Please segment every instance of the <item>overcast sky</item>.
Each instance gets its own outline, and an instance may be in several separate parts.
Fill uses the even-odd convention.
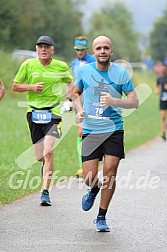
[[[148,33],[152,28],[154,21],[159,17],[163,15],[163,11],[167,8],[167,0],[123,0],[122,2],[128,7],[129,11],[133,13],[133,15],[134,25],[139,32]],[[118,0],[86,0],[86,4],[83,6],[84,14],[85,12],[83,22],[85,27],[89,27],[89,19],[94,11],[98,11],[101,7],[105,6],[106,3],[109,2],[111,3],[118,2]]]

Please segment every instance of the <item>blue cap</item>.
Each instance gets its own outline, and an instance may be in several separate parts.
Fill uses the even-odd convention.
[[[75,49],[87,49],[88,47],[88,41],[86,40],[80,40],[79,39],[75,40],[74,50]]]

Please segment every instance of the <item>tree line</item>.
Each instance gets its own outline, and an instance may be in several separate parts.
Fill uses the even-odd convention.
[[[114,3],[110,0],[97,13],[92,13],[92,17],[89,24],[90,28],[88,32],[85,32],[82,26],[82,20],[83,16],[82,7],[85,1],[85,0],[20,0],[0,0],[0,49],[10,52],[15,49],[35,50],[35,43],[38,36],[45,35],[51,36],[55,42],[55,54],[70,61],[75,55],[73,48],[74,40],[75,36],[82,35],[86,35],[88,38],[90,46],[95,37],[99,35],[105,35],[110,37],[113,43],[114,54],[112,59],[118,59],[123,58],[129,61],[136,61],[140,60],[141,52],[139,46],[139,40],[141,36],[135,29],[132,14],[123,2]],[[162,59],[167,53],[166,45],[167,33],[167,8],[162,17],[157,20],[149,37],[149,46],[147,49],[152,55],[155,60]]]

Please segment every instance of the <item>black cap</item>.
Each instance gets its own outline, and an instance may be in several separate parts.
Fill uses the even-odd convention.
[[[37,41],[36,44],[36,45],[41,44],[46,44],[52,46],[54,46],[54,43],[51,37],[47,36],[40,36]]]

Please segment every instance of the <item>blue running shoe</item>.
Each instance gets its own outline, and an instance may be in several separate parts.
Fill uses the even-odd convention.
[[[43,190],[43,191],[41,195],[41,201],[40,205],[43,206],[51,206],[51,200],[50,202],[49,192],[47,190]]]
[[[95,199],[99,191],[97,192],[92,192],[92,189],[88,189],[87,194],[83,196],[82,201],[82,209],[85,211],[87,211],[91,209],[93,205]],[[99,189],[100,191],[100,188]]]
[[[106,222],[106,220],[104,216],[97,216],[96,225],[96,231],[101,232],[110,232],[110,228],[108,226]]]

